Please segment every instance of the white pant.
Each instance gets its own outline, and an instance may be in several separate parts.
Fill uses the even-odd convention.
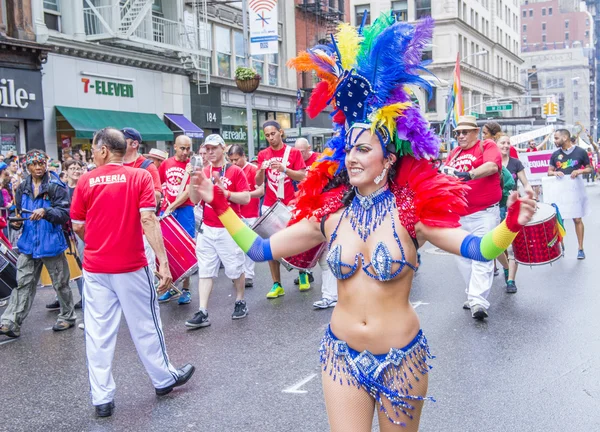
[[[109,274],[93,273],[83,270],[84,282],[84,318],[86,337],[86,350],[93,405],[100,405],[114,400],[115,384],[112,374],[112,363],[122,311],[123,312],[139,356],[155,388],[167,387],[175,382],[177,371],[168,361],[156,293],[148,267],[144,267],[138,271],[120,274]]]
[[[489,262],[481,262],[459,257],[457,257],[457,263],[463,277],[467,286],[466,290],[467,298],[471,307],[478,304],[488,309],[490,305],[487,299],[491,290],[493,279],[493,271],[494,265],[493,260]],[[498,225],[500,221],[499,212],[499,207],[495,206],[460,218],[460,222],[463,229],[474,235],[482,237]]]
[[[244,268],[245,278],[248,279],[253,279],[255,274],[254,269],[255,271],[255,263],[251,258],[246,255],[245,256]],[[246,225],[250,227],[252,227],[258,218],[244,218],[243,220]]]
[[[156,256],[145,235],[143,235],[144,248],[146,259],[147,257],[148,265],[149,269],[152,275],[152,279],[154,280],[154,274],[155,274],[157,270],[156,265]]]
[[[198,233],[196,241],[196,255],[198,262],[198,278],[218,278],[219,264],[223,263],[225,275],[229,278],[233,280],[237,279],[244,274],[244,270],[245,254],[239,247],[225,228],[216,228],[203,225],[202,233]]]
[[[319,265],[322,271],[322,298],[324,298],[337,301],[337,280],[331,271],[327,263],[327,254],[328,250],[326,249],[322,254],[319,260]]]

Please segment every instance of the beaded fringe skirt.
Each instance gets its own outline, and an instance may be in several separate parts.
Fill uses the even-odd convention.
[[[359,352],[349,347],[346,342],[338,339],[328,327],[322,340],[320,348],[320,360],[324,371],[328,371],[334,381],[364,389],[376,400],[390,421],[398,425],[406,426],[406,424],[398,420],[401,412],[412,420],[411,412],[414,408],[410,401],[420,401],[425,400],[436,401],[431,397],[425,397],[412,395],[413,383],[418,381],[431,369],[426,360],[436,358],[430,354],[428,342],[421,330],[407,346],[399,349],[391,348],[388,354],[375,355],[367,351]],[[389,400],[393,413],[383,404],[383,398]]]

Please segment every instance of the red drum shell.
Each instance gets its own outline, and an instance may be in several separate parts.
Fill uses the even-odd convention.
[[[303,270],[308,270],[316,266],[318,262],[320,257],[324,250],[326,245],[326,241],[306,251],[296,255],[282,259],[283,264],[290,272],[292,269]]]
[[[556,213],[553,207],[547,204],[538,203],[538,209],[534,218],[528,225],[524,226],[516,237],[512,245],[515,259],[518,263],[528,265],[541,265],[550,263],[560,258],[562,254],[561,238],[558,230]]]
[[[170,270],[172,275],[174,285],[194,273],[198,266],[195,250],[196,245],[194,240],[177,221],[171,214],[160,219],[160,224]]]

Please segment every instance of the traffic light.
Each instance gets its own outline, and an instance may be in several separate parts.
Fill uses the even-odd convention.
[[[553,115],[558,115],[558,104],[555,102],[551,102],[550,105],[550,114]]]
[[[546,103],[544,104],[543,105],[543,114],[547,116],[548,115],[550,114],[550,103]]]

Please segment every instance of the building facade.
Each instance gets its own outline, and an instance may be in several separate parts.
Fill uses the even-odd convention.
[[[48,50],[43,46],[35,42],[31,4],[28,0],[0,0],[0,149],[3,155],[12,152],[16,154],[22,154],[32,148],[44,148],[43,135],[43,121],[44,117],[41,68],[47,59]]]
[[[457,57],[461,60],[461,76],[465,113],[472,113],[482,116],[486,115],[486,107],[500,101],[513,100],[512,110],[490,113],[486,116],[513,117],[518,115],[520,98],[525,88],[520,84],[519,71],[521,67],[519,29],[520,24],[519,5],[518,0],[435,0],[378,0],[374,1],[351,0],[351,21],[356,25],[361,24],[365,10],[369,14],[365,21],[368,23],[382,12],[393,11],[397,19],[411,22],[430,15],[436,22],[431,49],[424,57],[433,60],[428,68],[437,79],[433,78],[434,90],[433,98],[428,102],[422,94],[419,99],[427,117],[434,126],[439,126],[446,118],[446,101]]]

